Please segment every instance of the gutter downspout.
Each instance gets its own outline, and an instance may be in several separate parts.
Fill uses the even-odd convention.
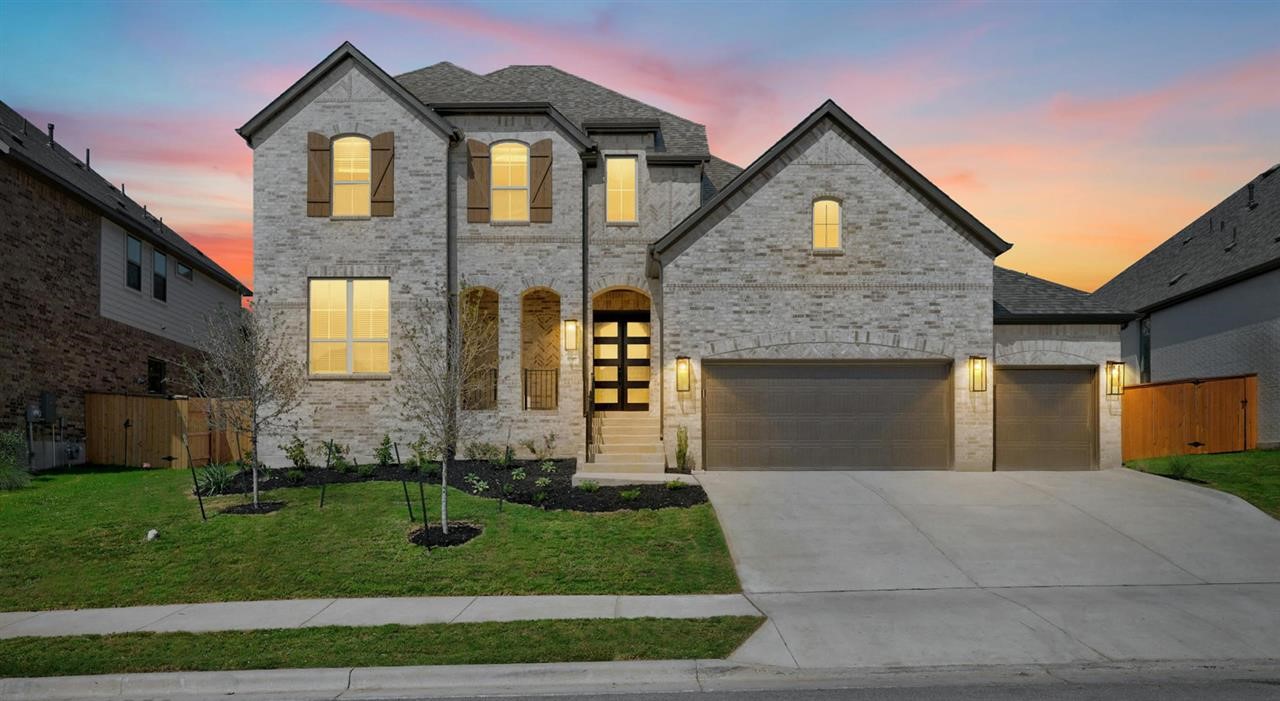
[[[588,229],[589,225],[588,196],[589,180],[587,160],[583,159],[582,164],[581,220],[582,233],[581,262],[582,327],[581,332],[582,373],[584,432],[584,461],[591,462],[591,435],[593,418],[591,408],[590,386],[585,344],[586,337],[585,328],[590,323],[589,314],[589,240]]]

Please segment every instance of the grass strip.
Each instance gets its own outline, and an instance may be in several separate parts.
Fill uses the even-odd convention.
[[[1181,460],[1190,466],[1183,478],[1238,496],[1276,518],[1280,518],[1280,450],[1256,450],[1237,453],[1181,456],[1129,461],[1126,466],[1145,472],[1167,476],[1177,472],[1176,463]]]

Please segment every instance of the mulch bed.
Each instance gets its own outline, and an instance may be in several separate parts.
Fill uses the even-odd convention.
[[[242,515],[263,514],[274,512],[279,510],[285,506],[285,502],[281,501],[260,501],[256,506],[251,502],[230,507],[221,510],[220,513],[227,514],[238,514]]]
[[[429,526],[425,529],[419,528],[410,532],[408,539],[412,543],[429,548],[440,547],[449,547],[461,545],[480,535],[483,531],[483,527],[475,524],[460,522],[450,522],[449,531],[446,535],[438,525]]]
[[[457,460],[449,474],[449,485],[469,494],[496,499],[504,493],[504,485],[510,484],[511,490],[505,494],[507,501],[550,509],[589,512],[601,512],[695,506],[707,502],[706,492],[699,486],[690,484],[673,490],[663,484],[624,486],[601,486],[592,493],[572,486],[571,479],[576,469],[576,459],[557,459],[554,472],[544,472],[536,460],[517,460],[508,468],[501,468],[487,461]],[[365,467],[365,475],[355,469],[345,472],[322,468],[304,470],[300,479],[289,480],[286,475],[287,470],[260,470],[260,489],[267,489],[374,481],[424,481],[429,484],[439,484],[439,473],[426,475],[396,465]],[[252,490],[252,479],[248,473],[238,474],[226,493],[244,493]],[[511,473],[522,468],[526,478],[517,482],[511,480]],[[544,477],[550,483],[540,488],[535,482]]]

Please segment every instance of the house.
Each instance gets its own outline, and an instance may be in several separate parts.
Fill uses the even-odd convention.
[[[5,362],[0,363],[0,430],[19,430],[31,440],[32,467],[41,468],[83,459],[86,392],[167,393],[175,363],[192,351],[202,333],[199,319],[217,304],[239,305],[245,286],[89,166],[89,152],[82,161],[53,140],[54,126],[40,129],[0,101],[0,279],[4,292],[0,299],[0,344]]]
[[[1258,447],[1280,448],[1280,177],[1280,164],[1263,172],[1098,289],[1095,298],[1136,310],[1140,318],[1124,327],[1121,338],[1127,381],[1131,384],[1252,374],[1258,375]]]
[[[309,380],[297,419],[299,436],[313,445],[333,438],[366,457],[385,432],[402,443],[418,436],[400,417],[395,392],[398,325],[416,305],[459,289],[498,321],[497,374],[465,392],[463,407],[483,422],[478,440],[513,444],[554,431],[561,452],[581,457],[581,473],[657,473],[677,464],[677,435],[687,433],[689,455],[699,469],[883,468],[894,469],[1092,468],[1119,465],[1119,397],[1108,393],[1108,377],[1119,378],[1120,326],[1133,316],[1070,288],[998,268],[993,262],[1009,245],[828,100],[744,170],[710,154],[705,127],[549,66],[510,66],[481,76],[445,62],[393,77],[345,43],[238,130],[254,152],[255,277],[259,291],[290,312],[284,330],[308,364]],[[279,436],[261,441],[267,462],[283,464]]]

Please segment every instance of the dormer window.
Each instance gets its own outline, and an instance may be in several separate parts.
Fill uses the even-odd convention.
[[[361,136],[348,136],[335,139],[332,146],[333,152],[332,217],[370,217],[371,189],[371,148],[369,139]]]
[[[841,250],[841,203],[833,198],[824,198],[813,201],[813,251],[818,252],[831,252]]]
[[[494,144],[491,149],[492,175],[492,207],[491,222],[529,222],[529,147],[521,143],[509,142]]]

